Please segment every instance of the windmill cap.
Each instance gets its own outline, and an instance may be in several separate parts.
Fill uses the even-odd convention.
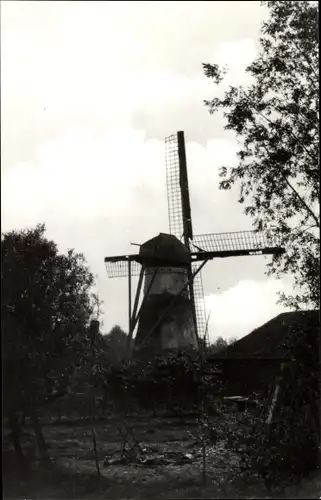
[[[146,262],[146,264],[156,266],[161,264],[165,265],[180,266],[187,266],[190,262],[190,255],[188,250],[183,243],[171,234],[161,233],[159,235],[149,240],[141,245],[139,254],[142,260]]]

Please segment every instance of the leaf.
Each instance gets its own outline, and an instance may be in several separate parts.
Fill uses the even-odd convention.
[[[44,405],[58,394],[67,393],[78,362],[84,362],[88,353],[87,330],[92,312],[91,288],[93,284],[93,278],[82,255],[70,250],[67,255],[59,254],[56,244],[45,237],[45,225],[38,225],[35,229],[8,232],[2,235],[1,245],[2,265],[1,275],[2,297],[2,337],[4,357],[3,371],[5,384],[4,398],[5,406],[23,410],[29,405],[36,409]],[[8,384],[10,379],[10,392]]]
[[[319,272],[320,246],[319,230],[320,226],[319,200],[320,196],[319,167],[319,142],[318,138],[319,116],[319,100],[318,7],[315,2],[277,0],[263,3],[269,9],[269,18],[262,24],[260,40],[261,48],[259,55],[246,69],[254,82],[246,88],[240,86],[230,87],[221,98],[215,97],[205,102],[210,113],[221,112],[225,120],[225,129],[233,131],[239,139],[238,165],[220,168],[220,189],[225,190],[238,186],[240,191],[239,201],[244,207],[244,212],[253,219],[254,230],[264,231],[272,241],[279,240],[286,249],[286,254],[273,257],[267,268],[267,273],[279,276],[290,273],[299,292],[292,296],[280,295],[280,301],[292,307],[320,307],[320,276]],[[204,73],[217,85],[222,82],[222,69],[217,65],[203,64]]]

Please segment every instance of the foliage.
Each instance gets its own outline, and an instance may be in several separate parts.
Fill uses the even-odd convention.
[[[144,360],[132,359],[128,362],[123,362],[112,365],[104,365],[97,371],[95,384],[103,386],[110,400],[114,401],[114,407],[124,411],[130,401],[138,408],[142,408],[146,410],[168,409],[178,411],[190,409],[198,406],[200,399],[200,389],[203,385],[215,391],[218,387],[218,370],[214,367],[207,369],[203,378],[200,357],[197,353],[188,353],[178,352],[169,354],[165,356],[159,356],[152,360]]]
[[[284,340],[283,347],[287,350],[286,361],[282,363],[275,379],[269,379],[272,384],[269,388],[263,386],[253,399],[259,403],[258,410],[247,410],[236,420],[234,413],[226,414],[219,407],[216,412],[214,441],[227,439],[229,448],[242,457],[239,473],[250,482],[254,473],[258,474],[264,481],[268,489],[285,486],[295,483],[315,470],[319,462],[318,455],[318,448],[320,441],[320,414],[319,409],[320,395],[319,376],[319,359],[320,338],[317,324],[310,319],[310,323],[296,324],[289,324],[289,333]]]
[[[320,308],[319,201],[319,149],[318,126],[319,121],[318,34],[318,8],[315,2],[279,0],[261,3],[269,8],[270,17],[262,26],[260,39],[261,51],[256,60],[245,69],[254,82],[247,88],[231,85],[222,98],[217,97],[205,103],[211,114],[222,109],[227,122],[225,128],[236,133],[239,140],[238,166],[229,168],[223,165],[219,171],[222,178],[220,189],[230,189],[235,183],[240,186],[240,203],[245,203],[245,213],[251,216],[256,230],[265,232],[270,239],[279,243],[287,249],[283,256],[274,256],[267,273],[281,274],[290,273],[294,276],[294,283],[297,293],[293,296],[280,295],[280,301],[291,307],[300,308],[306,306]],[[227,68],[221,68],[216,64],[203,64],[205,75],[213,80],[216,85],[221,84]]]
[[[250,484],[254,474],[264,480],[267,490],[277,492],[292,484],[299,483],[302,478],[307,476],[316,469],[318,462],[318,445],[320,441],[319,415],[317,402],[318,394],[318,380],[316,344],[314,335],[311,342],[299,342],[294,351],[292,359],[284,366],[269,395],[262,393],[258,399],[259,404],[256,410],[246,410],[237,417],[235,413],[226,411],[223,406],[216,409],[216,419],[213,425],[214,431],[211,443],[222,442],[240,459],[233,468],[234,473]],[[267,421],[275,388],[279,386],[278,396],[269,423]]]
[[[318,448],[320,441],[320,415],[319,411],[320,395],[319,379],[320,375],[319,366],[319,345],[320,339],[315,334],[315,330],[311,329],[303,331],[297,330],[291,351],[292,355],[291,362],[284,365],[281,375],[280,388],[277,407],[275,411],[274,418],[270,439],[276,443],[281,443],[290,459],[286,459],[291,467],[292,474],[298,477],[304,475],[315,467],[318,461]]]
[[[220,336],[215,340],[215,341],[208,346],[207,350],[207,354],[210,355],[214,354],[221,351],[230,345],[232,345],[237,339],[233,337],[227,340]]]
[[[120,362],[125,356],[126,352],[127,340],[128,336],[122,329],[119,325],[115,325],[108,334],[104,336],[104,339],[106,347],[106,351],[108,351],[111,361],[116,362]]]
[[[94,297],[91,290],[94,280],[82,255],[69,250],[66,255],[59,253],[55,243],[45,238],[45,225],[38,225],[35,229],[12,231],[2,235],[1,246],[2,265],[1,274],[2,296],[2,337],[4,388],[4,413],[36,411],[68,392],[71,377],[77,367],[81,365],[83,358],[88,346],[87,328],[94,309]]]

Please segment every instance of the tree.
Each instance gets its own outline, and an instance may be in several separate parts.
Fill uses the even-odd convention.
[[[207,387],[209,392],[214,393],[218,390],[219,383],[218,378],[219,371],[212,363],[208,366],[204,377],[200,352],[192,351],[175,351],[149,359],[137,359],[133,358],[127,361],[102,366],[101,372],[97,374],[96,386],[100,385],[104,388],[107,400],[114,403],[114,411],[126,413],[134,403],[137,409],[151,410],[155,416],[158,410],[168,409],[181,412],[185,409],[199,406],[200,389],[203,385]]]
[[[318,125],[319,118],[318,45],[318,9],[316,3],[303,1],[269,1],[261,3],[269,9],[270,18],[262,25],[260,41],[261,51],[256,60],[246,68],[246,72],[253,77],[253,82],[249,87],[233,86],[224,92],[223,98],[216,97],[205,103],[211,114],[222,109],[227,122],[225,129],[235,132],[239,140],[238,166],[230,168],[222,166],[220,170],[220,189],[229,189],[236,183],[240,189],[239,203],[245,203],[245,213],[252,216],[255,230],[265,232],[268,237],[284,246],[287,252],[281,256],[274,256],[266,271],[277,276],[288,273],[294,276],[295,296],[280,295],[280,301],[291,307],[320,307],[320,274],[319,231],[320,227],[319,204],[319,148]],[[205,75],[219,85],[228,70],[215,64],[203,64]]]
[[[4,388],[4,414],[8,416],[16,442],[15,447],[19,453],[19,426],[17,420],[18,411],[27,414],[33,422],[40,450],[46,456],[46,451],[38,417],[38,411],[59,397],[67,393],[71,377],[85,355],[89,341],[87,334],[87,329],[94,310],[95,300],[91,290],[94,280],[82,255],[69,250],[66,255],[59,254],[55,243],[45,238],[45,225],[38,225],[35,229],[8,232],[2,236],[1,245],[2,266],[1,271],[2,301],[2,336]]]
[[[115,325],[110,331],[104,338],[107,348],[109,352],[109,356],[112,361],[117,363],[124,359],[126,351],[127,341],[127,335],[122,329],[119,325]]]
[[[234,338],[231,338],[227,340],[220,336],[214,341],[216,342],[211,343],[208,348],[208,353],[211,355],[223,350],[224,349],[235,342],[238,339]]]

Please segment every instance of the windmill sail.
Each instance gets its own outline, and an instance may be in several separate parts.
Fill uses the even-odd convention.
[[[196,250],[202,254],[202,252],[215,252],[224,254],[225,252],[229,256],[246,254],[247,253],[262,253],[266,254],[273,253],[280,253],[282,250],[279,245],[279,241],[271,240],[263,233],[252,231],[239,231],[235,232],[214,233],[199,235],[195,235],[192,242],[192,251]]]
[[[228,257],[245,255],[249,255],[253,253],[272,254],[277,254],[284,253],[284,249],[279,246],[279,242],[275,240],[271,241],[265,234],[252,231],[240,231],[234,232],[213,233],[200,235],[195,235],[190,243],[191,245],[192,267],[193,271],[202,259],[206,258],[209,259],[217,257]],[[108,276],[111,278],[128,277],[128,261],[131,261],[131,276],[139,276],[141,267],[139,254],[123,256],[108,257],[104,259]],[[195,288],[197,285],[197,278],[202,273],[199,273],[194,280]],[[202,291],[202,286],[197,288]],[[199,296],[198,292],[195,293]]]
[[[186,246],[189,240],[193,238],[190,201],[187,170],[186,158],[185,145],[184,132],[180,131],[177,134],[178,148],[178,152],[180,168],[180,186],[182,206],[183,225],[184,235],[184,241]]]
[[[167,193],[168,203],[169,225],[170,233],[180,239],[184,236],[184,244],[193,236],[192,230],[191,213],[187,172],[184,135],[183,131],[178,133],[170,136],[165,139],[165,153],[166,171]]]
[[[107,257],[104,259],[106,268],[107,274],[109,278],[115,278],[128,277],[129,272],[128,261],[132,262],[131,263],[130,269],[131,273],[131,276],[139,276],[141,268],[141,264],[134,260],[137,256],[120,256],[116,257]]]
[[[165,155],[169,221],[170,233],[183,240],[186,247],[190,250],[190,243],[193,237],[189,191],[186,158],[184,132],[180,131],[172,135],[165,139]],[[192,269],[191,265],[188,271],[188,278],[190,281],[189,292],[194,322],[196,337],[201,338],[204,332],[205,315],[203,289],[201,273],[199,272],[196,277],[192,280],[192,273],[198,267],[197,263]]]

